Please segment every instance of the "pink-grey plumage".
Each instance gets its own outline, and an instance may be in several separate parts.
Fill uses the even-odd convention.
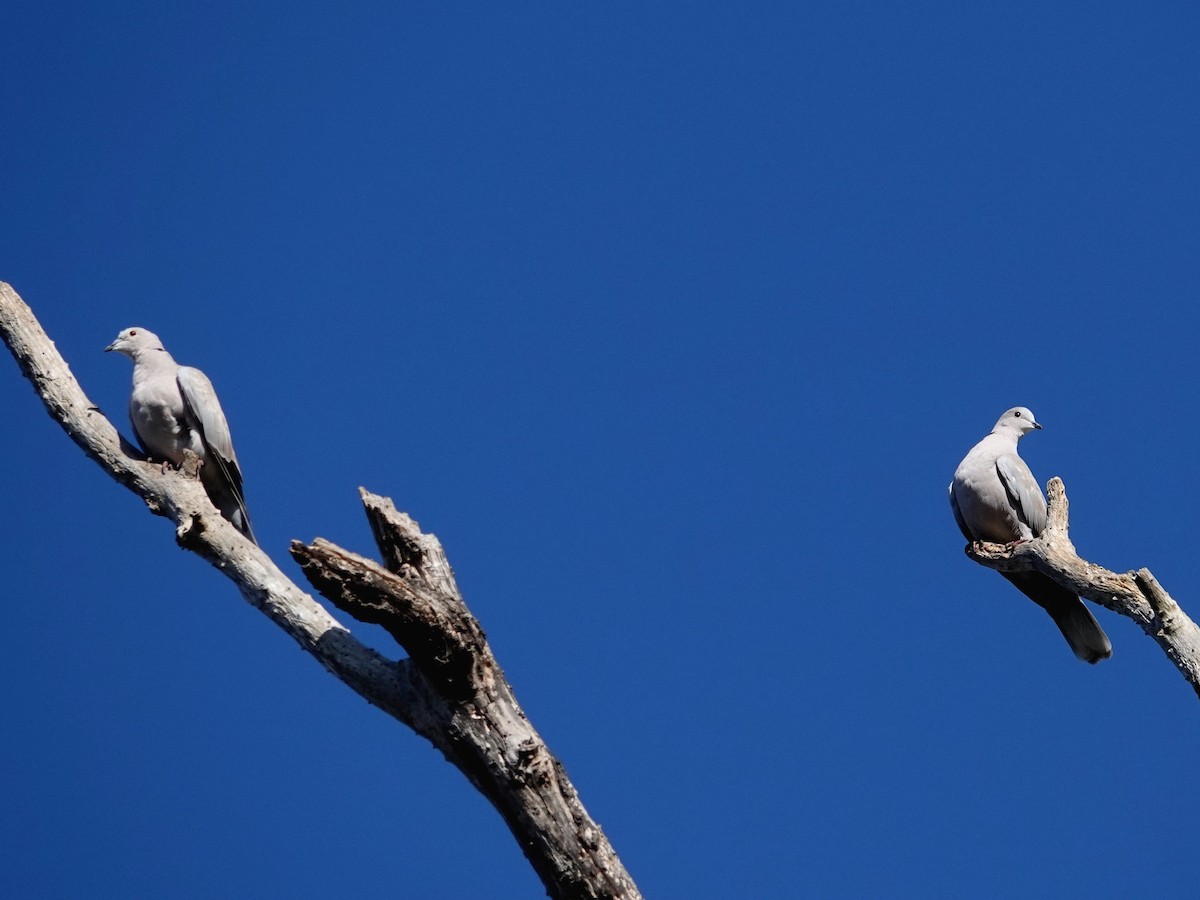
[[[1016,407],[1005,411],[989,434],[971,449],[955,471],[949,490],[949,498],[957,524],[967,540],[1006,543],[1038,537],[1047,525],[1047,505],[1037,481],[1017,452],[1017,443],[1022,435],[1041,428],[1028,408]],[[1081,599],[1045,575],[1031,573],[1001,573],[1022,592],[1049,613],[1078,658],[1093,664],[1112,655],[1111,643]]]
[[[155,334],[142,327],[124,329],[105,350],[119,352],[131,358],[134,365],[129,411],[136,438],[150,458],[179,465],[184,461],[184,450],[191,450],[201,461],[200,477],[207,494],[222,515],[251,540],[255,541],[242,491],[242,476],[233,447],[228,423],[209,379],[198,369],[178,365]]]

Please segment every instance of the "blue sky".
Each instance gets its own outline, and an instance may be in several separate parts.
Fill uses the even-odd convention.
[[[295,577],[286,543],[320,535],[365,553],[373,547],[355,488],[384,493],[439,536],[517,694],[644,892],[655,899],[754,896],[1140,896],[1188,892],[1200,796],[1191,772],[1200,740],[1195,696],[1155,645],[1128,622],[1099,609],[1115,657],[1094,668],[1076,662],[1049,619],[997,576],[966,560],[944,493],[957,461],[1009,405],[1029,405],[1047,427],[1021,444],[1038,478],[1064,477],[1080,553],[1117,571],[1147,565],[1192,615],[1200,613],[1193,507],[1200,159],[1200,16],[1190,4],[852,4],[527,6],[130,4],[117,8],[16,1],[5,8],[0,274],[31,304],[91,397],[124,429],[129,362],[99,352],[126,325],[153,328],[179,360],[208,372],[230,418],[255,528],[267,551]],[[0,363],[7,632],[0,703],[0,887],[23,897],[539,897],[541,888],[498,816],[431,747],[359,699],[303,654],[64,437],[11,364]],[[358,625],[365,640],[392,653],[387,636]]]

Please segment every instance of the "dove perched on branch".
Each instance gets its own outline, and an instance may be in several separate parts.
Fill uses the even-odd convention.
[[[1042,427],[1028,408],[1016,407],[1005,412],[988,435],[971,449],[956,469],[949,490],[949,498],[957,524],[968,541],[986,541],[1005,544],[1038,537],[1047,525],[1047,503],[1038,484],[1027,465],[1018,455],[1017,442],[1024,434]],[[1048,612],[1079,659],[1093,664],[1112,655],[1111,643],[1081,599],[1045,575],[1035,572],[1001,573],[1022,592]]]
[[[143,328],[132,327],[121,331],[114,342],[104,349],[127,355],[134,364],[129,410],[135,436],[149,457],[179,466],[184,461],[184,450],[191,450],[201,461],[200,478],[208,496],[220,513],[251,541],[255,541],[242,491],[242,476],[233,447],[228,424],[210,380],[198,369],[178,365],[155,334]]]

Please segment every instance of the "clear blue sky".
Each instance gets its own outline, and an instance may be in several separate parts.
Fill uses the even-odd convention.
[[[321,536],[370,553],[357,486],[388,495],[439,537],[521,700],[649,898],[1143,896],[1190,893],[1200,810],[1198,701],[1157,647],[1127,621],[1099,609],[1115,657],[1093,669],[1076,661],[1048,618],[997,576],[967,561],[945,497],[954,465],[1008,405],[1029,405],[1047,427],[1021,444],[1038,479],[1065,478],[1080,552],[1116,570],[1146,565],[1193,615],[1200,615],[1195,463],[1200,207],[1200,15],[1193,4],[529,4],[519,10],[435,4],[60,4],[19,0],[5,9],[0,273],[33,307],[91,397],[124,429],[130,363],[100,350],[126,325],[155,329],[178,359],[211,375],[230,418],[258,537],[290,574],[287,541]],[[508,898],[540,896],[541,888],[498,816],[433,748],[354,696],[245,603],[221,575],[174,546],[170,527],[88,461],[48,418],[14,364],[0,362],[5,648],[0,657],[0,892],[13,897]]]

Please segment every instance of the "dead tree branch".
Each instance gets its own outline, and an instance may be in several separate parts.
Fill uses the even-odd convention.
[[[1200,696],[1200,628],[1183,611],[1145,567],[1135,572],[1117,573],[1080,558],[1068,536],[1068,503],[1063,481],[1055,476],[1047,485],[1048,513],[1047,527],[1038,538],[1013,545],[975,542],[966,546],[968,557],[985,566],[1003,572],[1036,571],[1049,577],[1078,595],[1131,619],[1158,643]]]
[[[536,842],[524,850],[544,881],[570,882],[569,897],[592,896],[587,885],[603,882],[606,896],[635,897],[635,890],[598,827],[588,817],[563,769],[524,715],[477,622],[464,603],[440,543],[385,498],[361,490],[362,499],[387,568],[319,539],[309,546],[294,541],[290,550],[313,586],[338,607],[358,620],[379,624],[409,652],[409,658],[446,701],[438,710],[446,716],[430,738],[499,810],[515,834],[529,836]]]
[[[361,696],[430,741],[484,793],[502,815],[551,896],[571,900],[594,898],[637,900],[641,896],[601,829],[587,814],[563,768],[525,717],[477,622],[463,603],[440,543],[381,496],[361,494],[387,568],[319,539],[310,545],[293,542],[292,553],[314,585],[336,605],[360,621],[381,623],[410,655],[393,661],[363,645],[316,601],[287,578],[262,550],[242,536],[211,504],[194,471],[172,472],[142,460],[84,393],[30,309],[10,286],[0,281],[0,334],[49,412],[75,442],[112,477],[143,498],[150,510],[175,522],[177,544],[203,558],[233,581],[245,599],[291,636],[299,645]]]

